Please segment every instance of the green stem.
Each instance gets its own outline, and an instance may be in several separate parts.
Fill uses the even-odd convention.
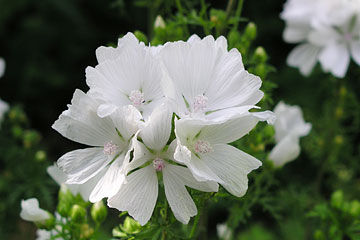
[[[211,34],[208,24],[209,19],[207,15],[207,10],[205,2],[205,0],[200,0],[201,4],[201,8],[200,15],[202,19],[202,22],[204,33],[207,35]]]
[[[240,18],[242,11],[244,0],[239,0],[235,14],[236,19],[237,18]],[[234,25],[234,29],[238,29],[238,27],[239,21],[236,21]]]
[[[195,236],[197,231],[197,227],[200,219],[201,212],[199,209],[199,211],[195,218],[191,231],[189,237],[189,239],[193,239]]]

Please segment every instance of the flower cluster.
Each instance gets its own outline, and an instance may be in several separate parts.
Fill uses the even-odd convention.
[[[300,149],[299,138],[308,135],[312,127],[311,123],[307,123],[304,121],[301,108],[298,106],[292,106],[288,105],[281,101],[277,105],[274,110],[274,114],[276,115],[276,120],[274,124],[275,132],[275,139],[277,143],[270,153],[269,159],[273,161],[275,166],[279,167],[290,161],[291,161],[298,157],[300,153]]]
[[[288,0],[281,15],[282,19],[286,21],[286,27],[284,31],[284,40],[290,43],[300,43],[300,45],[294,48],[288,57],[287,61],[290,66],[298,67],[303,75],[309,75],[318,60],[322,64],[323,71],[330,72],[335,76],[341,78],[345,76],[350,60],[350,55],[356,63],[360,65],[360,0]]]
[[[270,111],[260,112],[250,112],[263,96],[260,78],[245,71],[240,52],[235,49],[228,51],[226,38],[220,37],[215,40],[211,35],[201,39],[194,34],[188,41],[170,42],[158,47],[146,46],[137,40],[133,34],[129,33],[120,39],[116,48],[108,47],[99,47],[96,51],[98,66],[86,68],[86,82],[90,89],[87,93],[76,89],[71,103],[54,124],[53,128],[69,139],[91,147],[73,151],[62,156],[56,164],[66,174],[67,184],[86,184],[86,190],[90,192],[89,200],[93,203],[108,197],[108,205],[121,211],[126,211],[143,226],[151,217],[158,197],[159,181],[163,182],[166,198],[176,218],[181,222],[187,224],[191,216],[197,215],[197,209],[186,187],[206,192],[217,192],[219,183],[234,196],[244,196],[248,186],[247,174],[261,166],[261,161],[228,144],[246,135],[259,121],[271,121],[273,115]]]

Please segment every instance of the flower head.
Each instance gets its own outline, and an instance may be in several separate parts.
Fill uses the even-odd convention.
[[[28,221],[37,222],[41,222],[51,218],[52,216],[46,211],[40,208],[39,207],[39,203],[37,199],[35,198],[30,198],[32,199],[22,200],[21,203],[21,210],[20,217],[25,220]]]

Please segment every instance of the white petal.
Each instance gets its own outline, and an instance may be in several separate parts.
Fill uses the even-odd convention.
[[[118,193],[114,196],[108,200],[108,205],[121,211],[128,211],[129,215],[130,215],[142,225],[145,225],[150,219],[155,206],[158,194],[158,182],[156,173],[153,166],[149,165],[130,174],[127,178],[127,183],[122,185]]]
[[[295,24],[287,23],[283,33],[283,37],[286,42],[293,43],[297,43],[302,41],[306,39],[307,36],[310,29],[310,26],[306,24]]]
[[[37,222],[46,220],[50,218],[50,216],[48,212],[40,208],[39,207],[39,203],[37,199],[35,198],[30,198],[32,199],[22,200],[21,203],[21,207],[22,209],[20,215],[21,218],[27,221],[30,221]]]
[[[294,67],[298,67],[301,73],[306,76],[310,74],[312,70],[315,65],[321,48],[317,46],[306,43],[304,43],[294,48],[290,53],[287,59],[287,64],[290,66]]]
[[[342,44],[331,44],[327,46],[321,51],[321,52],[319,56],[319,60],[324,70],[330,72],[335,76],[341,78],[345,76],[350,60],[350,55],[349,50],[348,50],[346,45]]]
[[[359,65],[360,65],[360,41],[354,41],[353,43],[352,41],[351,48],[351,54],[355,62]]]
[[[275,166],[279,167],[290,161],[294,160],[295,159],[299,156],[300,152],[299,138],[290,135],[284,138],[277,144],[275,146],[270,153],[269,158],[269,159],[273,161]]]
[[[320,29],[314,30],[310,32],[308,37],[308,41],[312,44],[322,47],[335,42],[337,39],[339,34],[334,30],[334,29],[322,26],[322,28]]]
[[[97,112],[98,116],[102,118],[109,116],[115,112],[118,108],[116,105],[108,104],[102,104],[98,106]]]
[[[62,135],[71,140],[84,144],[92,146],[103,146],[105,143],[118,138],[116,131],[115,131],[113,122],[108,118],[99,118],[97,114],[97,107],[100,104],[80,90],[76,90],[73,97],[71,106],[69,104],[69,109],[63,112],[53,125],[52,127]]]
[[[168,104],[163,104],[155,109],[145,124],[141,126],[140,133],[142,139],[146,146],[151,149],[159,151],[163,149],[169,139],[171,132],[172,112]]]
[[[116,194],[123,183],[125,178],[125,170],[123,165],[124,163],[125,154],[121,154],[108,168],[104,175],[97,184],[91,193],[89,200],[92,202],[97,202],[106,197],[110,198]]]
[[[61,170],[66,173],[68,177],[67,184],[80,184],[84,183],[99,173],[112,159],[112,157],[108,156],[104,153],[102,148],[88,148],[86,149],[82,149],[69,152],[64,155],[59,159],[57,163]]]
[[[135,107],[131,105],[128,105],[121,108],[117,108],[114,112],[110,117],[112,120],[116,128],[119,132],[124,140],[127,141],[131,139],[139,129],[139,123],[142,118],[141,114]]]
[[[248,154],[232,146],[224,144],[213,145],[213,152],[201,154],[201,158],[210,169],[223,181],[222,185],[232,194],[239,197],[243,196],[246,192],[248,187],[248,180],[247,176],[252,170],[256,169],[262,165],[260,161]]]
[[[167,164],[163,171],[163,179],[165,188],[165,192],[167,200],[177,220],[178,220],[184,224],[187,224],[192,216],[195,216],[197,213],[197,209],[195,204],[190,195],[187,191],[184,184],[181,179],[175,173],[177,172],[173,170],[171,164]]]
[[[212,169],[210,169],[202,159],[200,159],[193,154],[191,152],[187,147],[178,144],[178,145],[174,154],[174,156],[175,160],[186,165],[189,169],[197,181],[213,181],[221,183],[223,183],[223,181],[216,175]]]
[[[0,79],[4,74],[5,70],[5,66],[6,66],[5,62],[3,58],[0,58]]]
[[[152,159],[153,158],[154,158],[153,154],[151,154],[144,144],[138,141],[136,137],[136,135],[132,141],[134,149],[133,158],[128,167],[128,171],[135,169],[141,166]]]

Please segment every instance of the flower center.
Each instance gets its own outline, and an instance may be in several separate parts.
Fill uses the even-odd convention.
[[[157,157],[157,159],[156,157],[153,161],[153,166],[156,171],[162,171],[165,167],[165,161],[162,159]]]
[[[193,107],[194,112],[204,112],[207,106],[208,100],[209,99],[205,96],[203,95],[199,95],[194,98]]]
[[[200,140],[198,140],[195,145],[195,149],[194,149],[196,153],[205,153],[212,152],[213,150],[213,148],[212,148],[210,143],[206,141]]]
[[[108,142],[104,144],[104,148],[103,152],[108,155],[112,155],[117,149],[117,145],[115,144],[111,141],[109,142]]]
[[[144,96],[144,94],[138,90],[135,90],[131,91],[131,92],[129,96],[130,101],[131,101],[133,106],[138,107],[142,106],[143,105],[145,101]]]

